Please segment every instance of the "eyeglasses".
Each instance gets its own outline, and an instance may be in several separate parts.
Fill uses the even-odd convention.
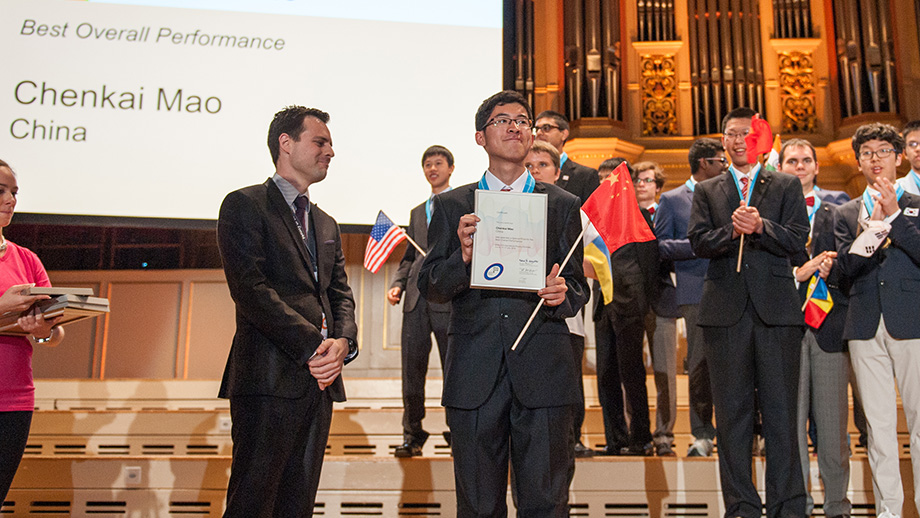
[[[555,125],[547,124],[542,124],[544,125],[537,126],[534,128],[535,132],[540,132],[547,133],[554,129],[556,130],[560,129],[560,127]]]
[[[653,178],[639,178],[634,181],[637,183],[643,183],[650,184],[655,183],[656,180]]]
[[[864,161],[868,161],[872,160],[873,156],[877,157],[880,161],[888,158],[897,152],[892,148],[879,149],[881,150],[871,151],[869,150],[863,151],[858,154],[859,160]]]
[[[711,157],[701,159],[710,162],[718,162],[724,165],[728,163],[728,159],[724,157]]]
[[[911,140],[906,143],[906,147],[913,149],[920,147],[920,141],[912,140]]]
[[[526,130],[531,128],[532,121],[528,119],[513,119],[505,117],[499,117],[490,120],[486,123],[486,127],[490,125],[500,128],[508,128],[513,124],[515,127],[521,130]]]
[[[723,134],[726,139],[734,140],[738,140],[746,138],[750,134],[750,130],[744,130],[746,131],[736,133],[734,132],[727,132]]]

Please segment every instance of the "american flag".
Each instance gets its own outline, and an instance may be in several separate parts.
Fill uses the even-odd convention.
[[[379,211],[376,221],[371,231],[369,240],[365,250],[364,267],[372,273],[377,273],[383,264],[397,245],[407,237],[406,232],[401,228],[397,226],[381,211]]]

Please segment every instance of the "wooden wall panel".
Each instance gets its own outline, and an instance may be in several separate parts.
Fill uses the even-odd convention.
[[[110,285],[109,294],[111,311],[108,317],[108,324],[102,356],[102,378],[172,378],[176,376],[177,343],[179,335],[180,308],[182,289],[182,282],[117,282]]]
[[[224,364],[229,352],[235,328],[235,309],[226,282],[190,282],[190,305],[187,330],[187,340],[184,346],[186,350],[184,365],[180,365],[180,371],[185,379],[220,379],[224,368]]]

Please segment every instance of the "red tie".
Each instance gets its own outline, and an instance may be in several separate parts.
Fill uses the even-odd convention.
[[[742,200],[746,201],[748,197],[748,187],[749,177],[743,176],[738,179],[741,184],[741,194]]]
[[[814,196],[810,196],[805,198],[805,202],[808,207],[813,207],[815,203],[815,199]]]
[[[651,206],[647,209],[650,215],[654,215],[655,211],[655,207],[653,206]]]

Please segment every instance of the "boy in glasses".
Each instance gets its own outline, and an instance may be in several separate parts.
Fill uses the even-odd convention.
[[[920,508],[920,432],[917,411],[920,406],[920,305],[916,302],[920,287],[920,197],[909,193],[896,183],[896,173],[906,143],[896,129],[886,124],[872,123],[859,127],[851,140],[858,167],[866,179],[867,187],[861,196],[839,207],[835,219],[835,231],[838,267],[852,284],[843,338],[849,340],[850,359],[868,424],[869,438],[868,455],[872,471],[876,510],[880,518],[901,517],[904,498],[899,467],[899,444],[897,434],[897,386],[908,421],[914,478],[914,499]]]
[[[897,183],[907,192],[914,195],[920,195],[920,120],[915,120],[906,124],[902,130],[901,134],[905,142],[903,157],[909,164],[912,167],[908,174],[898,180]]]

